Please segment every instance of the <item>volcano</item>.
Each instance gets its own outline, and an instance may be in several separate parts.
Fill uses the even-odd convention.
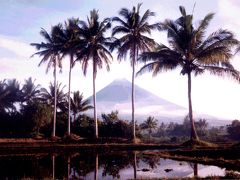
[[[188,113],[187,109],[157,96],[146,90],[136,85],[135,86],[135,110],[136,118],[140,120],[142,119],[146,119],[147,116],[154,116],[157,118],[173,119],[177,118],[178,119],[184,117]],[[112,111],[118,110],[120,115],[129,119],[131,118],[131,89],[132,83],[125,79],[121,79],[119,80],[115,80],[111,83],[96,93],[97,107],[98,114],[104,113],[108,113]],[[88,98],[92,101],[92,97]]]

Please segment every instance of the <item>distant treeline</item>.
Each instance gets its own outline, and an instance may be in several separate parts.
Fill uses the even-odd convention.
[[[43,88],[39,85],[36,85],[30,77],[21,85],[16,79],[4,80],[0,81],[0,137],[51,137],[52,129],[54,92],[54,88],[51,83],[48,89]],[[159,124],[157,119],[150,115],[142,124],[136,124],[136,128],[137,136],[140,138],[153,141],[158,140],[170,142],[177,142],[186,140],[189,136],[190,128],[190,121],[188,116],[185,117],[182,124],[172,122]],[[83,113],[92,107],[88,100],[84,100],[83,95],[78,92],[74,92],[71,101],[71,109],[73,116],[71,116],[71,125],[72,133],[76,134],[82,137],[94,138],[94,119]],[[218,127],[209,127],[206,119],[200,119],[195,122],[197,132],[201,139],[215,141],[240,140],[240,121],[236,120],[232,121],[231,125]],[[102,114],[98,120],[100,137],[108,137],[131,138],[132,132],[132,123],[119,117],[118,111],[114,111],[108,114]],[[68,100],[67,95],[64,91],[64,87],[59,83],[57,90],[57,95],[58,99],[57,106],[57,111],[56,134],[59,136],[64,136],[67,131],[68,114],[67,110]]]
[[[52,126],[54,103],[54,86],[50,83],[49,89],[42,88],[40,85],[36,85],[30,77],[22,85],[15,79],[4,80],[0,81],[0,137],[30,137],[41,136],[50,137],[52,132]],[[87,137],[94,137],[94,122],[93,118],[83,114],[83,112],[92,108],[89,101],[84,99],[82,94],[78,91],[73,93],[73,97],[70,98],[71,112],[71,125],[72,133]],[[109,137],[107,136],[118,137],[130,137],[131,129],[131,124],[127,121],[118,119],[118,111],[110,114],[102,114],[102,121],[99,122],[99,130],[102,136]],[[67,132],[68,112],[68,101],[67,94],[63,91],[65,87],[58,83],[57,88],[57,113],[56,132],[58,136],[63,136]]]

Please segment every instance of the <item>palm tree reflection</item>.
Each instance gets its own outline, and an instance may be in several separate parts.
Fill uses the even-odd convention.
[[[95,159],[95,169],[94,176],[94,180],[98,180],[98,154],[96,154]]]
[[[135,150],[133,153],[134,157],[133,162],[134,176],[134,179],[138,178],[137,177],[137,154]]]
[[[55,178],[55,155],[53,153],[52,158],[52,179],[54,180]]]

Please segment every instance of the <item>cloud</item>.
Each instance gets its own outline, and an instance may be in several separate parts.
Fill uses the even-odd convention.
[[[239,33],[236,35],[240,36],[239,31],[240,23],[239,19],[240,11],[240,2],[238,1],[223,0],[219,0],[218,3],[218,16],[222,19],[221,23],[227,27],[229,29],[233,31],[235,32],[233,33]]]
[[[16,55],[22,57],[27,57],[29,58],[34,52],[34,48],[32,47],[28,44],[15,40],[11,39],[10,37],[4,36],[0,36],[0,48],[6,49],[6,50],[10,51]]]

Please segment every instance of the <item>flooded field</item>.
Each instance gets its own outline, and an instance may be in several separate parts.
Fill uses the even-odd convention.
[[[0,156],[0,179],[24,179],[28,178],[33,179],[84,179],[88,180],[97,179],[126,179],[145,178],[149,179],[154,178],[163,178],[173,177],[177,178],[184,177],[192,177],[197,176],[201,177],[214,176],[224,176],[227,171],[226,169],[215,166],[198,164],[184,161],[179,161],[161,158],[155,155],[147,155],[143,152],[129,151],[118,151],[105,154],[106,153],[101,153],[79,152],[63,154],[48,154],[46,153],[30,155],[14,155]]]

